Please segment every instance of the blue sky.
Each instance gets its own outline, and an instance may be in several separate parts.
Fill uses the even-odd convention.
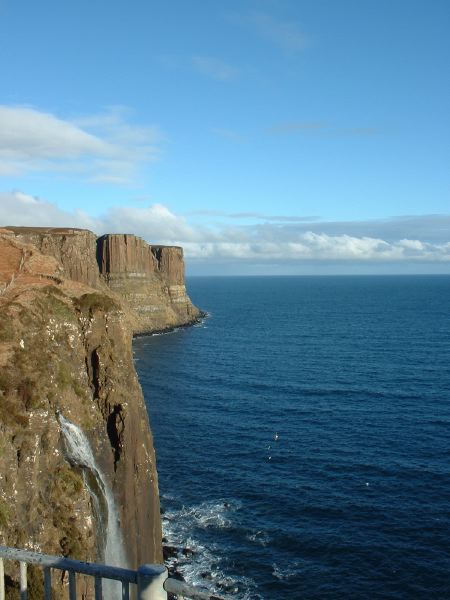
[[[86,2],[0,0],[0,218],[6,224],[73,224],[98,230],[128,230],[150,241],[183,244],[190,273],[450,272],[449,92],[450,4],[445,0],[307,0],[121,2],[101,0]]]

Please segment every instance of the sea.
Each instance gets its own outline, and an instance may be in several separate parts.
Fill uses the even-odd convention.
[[[450,599],[450,276],[307,276],[303,277],[202,277],[188,279],[188,291],[194,303],[209,314],[199,325],[162,335],[137,338],[134,342],[135,361],[147,406],[156,448],[165,542],[179,550],[170,560],[189,583],[204,587],[214,594],[236,600],[377,599]]]

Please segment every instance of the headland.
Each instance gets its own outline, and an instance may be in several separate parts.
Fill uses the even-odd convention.
[[[154,246],[131,234],[114,234],[98,237],[90,231],[71,228],[29,228],[8,226],[0,229],[0,544],[26,548],[51,554],[60,554],[87,561],[102,561],[105,556],[105,532],[98,515],[107,509],[87,467],[71,459],[61,426],[61,416],[84,433],[97,466],[115,502],[128,567],[136,568],[139,564],[163,562],[158,484],[152,437],[141,389],[134,369],[131,344],[133,335],[156,332],[195,323],[203,315],[191,302],[185,290],[183,253],[180,247]],[[16,584],[15,572],[10,572],[7,580],[13,588]]]

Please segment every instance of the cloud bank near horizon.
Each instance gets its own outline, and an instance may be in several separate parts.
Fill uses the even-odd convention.
[[[279,222],[267,220],[256,224],[235,223],[235,216],[230,215],[230,222],[212,223],[199,225],[191,223],[183,216],[175,214],[162,204],[154,204],[148,207],[117,206],[111,208],[101,217],[95,218],[81,211],[68,212],[60,209],[56,204],[17,191],[0,193],[0,223],[7,225],[46,226],[70,226],[90,229],[98,234],[120,232],[134,233],[152,243],[184,246],[186,260],[192,264],[212,263],[217,264],[263,264],[330,263],[338,264],[349,263],[368,265],[375,264],[430,264],[441,265],[445,271],[450,263],[450,215],[401,216],[389,219],[353,222],[322,222],[284,221],[281,217]]]

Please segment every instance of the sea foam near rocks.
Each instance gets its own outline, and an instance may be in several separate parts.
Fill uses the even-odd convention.
[[[207,541],[200,533],[206,530],[212,532],[227,529],[231,530],[235,525],[235,516],[241,505],[239,502],[220,501],[206,501],[196,505],[167,510],[162,516],[163,522],[163,531],[167,546],[171,550],[171,554],[166,563],[171,571],[180,575],[190,584],[206,589],[209,593],[242,600],[262,600],[261,596],[254,592],[255,585],[251,578],[231,576],[227,571],[219,544]],[[170,502],[169,498],[163,496],[162,501],[166,500]]]

